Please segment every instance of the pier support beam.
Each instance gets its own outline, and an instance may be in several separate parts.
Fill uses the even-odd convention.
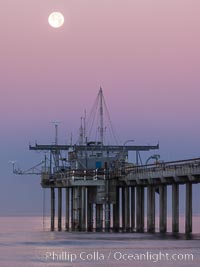
[[[110,226],[109,224],[110,231],[112,231],[114,226],[114,220],[113,216],[114,218],[113,209],[113,203],[110,203],[110,215],[109,213],[110,217]]]
[[[130,187],[129,189],[131,192],[131,198],[129,198],[130,204],[130,220],[129,218],[130,222],[130,225],[132,230],[136,229],[135,228],[135,187]]]
[[[88,231],[88,189],[89,188],[85,187],[85,231]]]
[[[160,185],[159,188],[159,219],[159,225],[160,233],[165,233],[167,230],[167,186],[165,185]]]
[[[62,229],[62,188],[58,188],[58,231],[61,231]]]
[[[74,230],[79,230],[79,208],[80,196],[79,187],[74,187],[73,190],[73,207],[72,205],[73,209],[73,223],[72,223]]]
[[[96,203],[93,203],[92,206],[92,228],[95,233],[96,230],[96,222],[97,224],[96,219]]]
[[[125,187],[124,189],[125,197],[124,195],[125,203],[124,207],[125,213],[125,230],[128,231],[132,231],[132,230],[135,226],[135,194],[134,188],[130,187]]]
[[[73,214],[72,210],[73,204],[73,193],[72,188],[69,188],[69,231],[73,230],[72,229]]]
[[[130,216],[129,218],[130,212],[130,206],[129,195],[130,197],[129,187],[122,188],[124,189],[124,203],[123,207],[124,213],[124,225],[125,231],[130,231],[130,220],[129,222]]]
[[[185,214],[185,233],[191,233],[192,231],[192,184],[190,183],[186,183],[186,200],[185,209],[186,207]]]
[[[128,187],[128,200],[129,206],[128,204],[129,210],[128,225],[129,231],[132,231],[132,187]]]
[[[66,195],[65,208],[65,230],[68,231],[69,227],[69,188],[66,188],[65,193],[66,191]]]
[[[106,205],[104,202],[102,205],[102,224],[101,228],[102,226],[102,231],[105,232],[106,224]]]
[[[116,187],[116,201],[113,205],[113,219],[114,227],[115,231],[118,231],[119,229],[119,187]]]
[[[51,188],[51,231],[54,231],[55,227],[55,222],[54,224],[55,220],[55,192],[54,188]]]
[[[172,232],[174,233],[179,232],[179,185],[175,183],[173,184],[172,185]]]
[[[136,231],[139,232],[144,232],[144,187],[140,186],[137,186],[136,189]]]
[[[122,187],[120,187],[119,190],[119,230],[122,230],[123,226],[123,208],[122,199],[122,195],[123,191],[122,193]]]
[[[106,231],[109,231],[110,229],[110,204],[106,203],[105,206],[106,211],[104,212],[106,212],[105,215],[105,225]]]
[[[147,231],[150,232],[155,232],[155,187],[151,185],[148,185],[147,190]]]
[[[83,232],[84,231],[86,227],[85,222],[85,187],[81,187],[81,202],[80,217],[80,228]]]
[[[88,229],[88,188],[86,187],[81,187],[81,201],[80,206],[81,204],[80,215],[80,229],[83,231],[87,231]]]

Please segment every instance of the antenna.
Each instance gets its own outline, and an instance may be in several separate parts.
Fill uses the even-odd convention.
[[[103,94],[101,86],[100,88],[99,94],[100,100],[100,105],[99,109],[100,119],[100,141],[103,146],[104,132],[104,127],[103,123],[104,125],[103,118]]]
[[[58,143],[58,125],[62,122],[58,121],[54,121],[50,123],[54,124],[55,128],[55,144],[57,147]],[[54,157],[55,161],[55,166],[58,171],[59,165],[59,151],[57,149],[54,151],[55,159]]]
[[[54,124],[55,128],[55,145],[58,145],[58,125],[62,122],[58,121],[53,121],[50,123]]]
[[[83,125],[83,137],[85,144],[86,142],[86,108],[84,111]]]
[[[73,139],[73,134],[71,132],[70,137],[70,144],[72,147]]]
[[[80,129],[79,142],[80,145],[83,145],[84,135],[83,122],[83,117],[81,117],[81,122]]]

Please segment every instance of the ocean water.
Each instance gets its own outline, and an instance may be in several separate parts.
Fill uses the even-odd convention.
[[[60,232],[51,232],[48,230],[49,224],[49,218],[45,220],[45,225],[42,217],[27,217],[0,217],[0,267],[23,267],[58,266],[62,267],[75,266],[85,267],[88,266],[144,266],[144,267],[151,266],[171,266],[200,267],[200,217],[196,216],[193,221],[194,234],[187,236],[183,234],[179,234],[175,236],[171,234],[162,235],[158,233],[154,234],[124,233],[91,233],[75,232],[69,233],[64,231]]]

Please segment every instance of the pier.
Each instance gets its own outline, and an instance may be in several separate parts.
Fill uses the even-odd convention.
[[[104,116],[107,110],[101,87],[100,89],[93,109],[94,117],[98,113],[99,122],[98,131],[99,137],[94,141],[90,141],[89,136],[91,127],[87,127],[86,117],[81,117],[81,123],[78,143],[72,144],[62,145],[58,143],[58,123],[55,121],[55,143],[48,145],[41,145],[36,143],[34,146],[29,146],[30,151],[39,151],[45,153],[45,159],[41,163],[26,171],[15,170],[13,165],[14,174],[41,174],[41,187],[50,191],[51,221],[50,231],[57,229],[60,231],[99,231],[106,232],[110,231],[131,232],[148,232],[153,233],[157,231],[156,226],[156,215],[158,212],[159,218],[159,233],[167,233],[168,203],[170,198],[172,217],[172,233],[179,233],[179,205],[180,197],[182,197],[181,202],[185,204],[185,233],[192,233],[193,202],[192,198],[193,187],[200,182],[200,158],[179,161],[167,162],[159,161],[159,155],[155,154],[146,160],[146,165],[141,162],[140,152],[150,151],[159,149],[159,144],[153,145],[129,145],[135,140],[128,140],[122,145],[109,145],[105,143],[105,124]],[[129,152],[134,152],[136,156],[136,163],[128,161]],[[185,185],[185,195],[179,193],[180,185]],[[65,218],[65,226],[62,230],[62,221],[63,215]],[[154,164],[149,164],[149,159],[155,159]],[[112,134],[112,124],[109,128]],[[55,199],[57,199],[57,208],[55,205]],[[95,117],[91,119],[93,125]],[[156,208],[156,199],[159,200]],[[42,167],[39,171],[37,167]],[[57,217],[57,223],[54,222]]]
[[[167,230],[167,200],[171,196],[172,208],[172,233],[179,233],[179,189],[180,185],[185,185],[185,195],[181,195],[185,204],[185,233],[192,233],[192,189],[195,184],[200,183],[200,158],[187,160],[144,165],[129,166],[125,166],[123,161],[118,167],[93,169],[75,169],[61,170],[54,173],[43,172],[41,178],[41,184],[43,188],[49,188],[51,191],[51,230],[55,230],[55,195],[57,190],[58,206],[58,224],[57,230],[76,231],[100,231],[145,232],[144,221],[146,216],[147,220],[147,232],[155,233],[155,219],[156,215],[155,206],[155,198],[157,193],[159,200],[159,231],[164,234]],[[157,149],[159,146],[138,147],[134,146],[120,147],[115,148],[113,145],[113,151],[126,150],[126,151],[143,149],[144,150]],[[62,149],[69,149],[67,146],[61,147],[37,145],[29,148],[32,150],[50,150],[50,152]],[[65,218],[65,229],[61,229],[62,213],[61,215],[63,196],[66,209]],[[171,186],[171,193],[169,197],[167,188]],[[112,151],[107,146],[100,149]],[[93,147],[93,153],[98,147]]]

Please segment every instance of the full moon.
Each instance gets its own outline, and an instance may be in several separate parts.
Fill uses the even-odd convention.
[[[48,20],[48,22],[50,26],[54,28],[58,28],[62,26],[64,23],[64,15],[63,17],[62,13],[58,12],[53,12],[49,15]]]

